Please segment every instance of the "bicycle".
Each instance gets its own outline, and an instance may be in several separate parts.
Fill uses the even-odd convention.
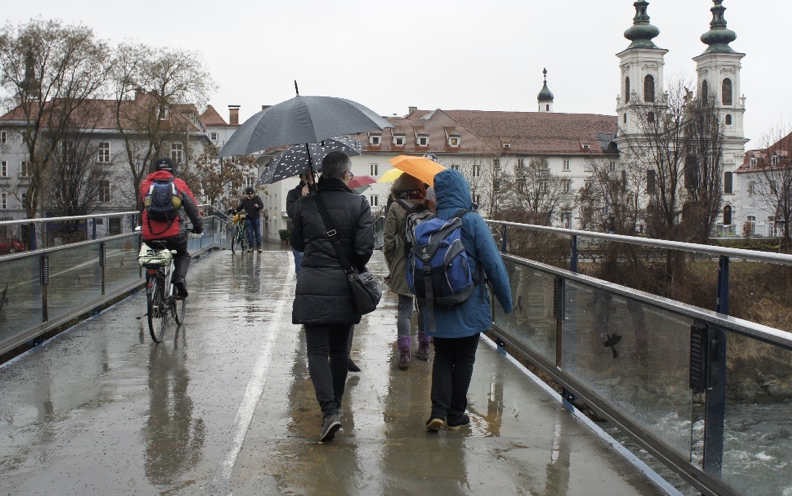
[[[232,255],[236,250],[238,246],[243,254],[247,246],[247,242],[245,228],[245,222],[246,214],[243,212],[234,215],[232,223],[234,230],[231,241],[231,245]]]
[[[182,298],[177,298],[175,292],[175,286],[171,280],[174,268],[173,255],[178,253],[174,250],[168,250],[164,241],[153,240],[145,242],[140,255],[140,263],[146,270],[146,283],[147,317],[150,334],[155,343],[160,343],[168,329],[172,326],[172,320],[178,326],[184,322],[186,300]]]

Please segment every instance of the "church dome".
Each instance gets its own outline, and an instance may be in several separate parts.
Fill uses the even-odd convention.
[[[538,102],[542,103],[547,102],[554,102],[554,95],[549,89],[547,85],[547,81],[546,77],[547,73],[546,67],[543,71],[544,77],[544,83],[543,87],[537,96]]]
[[[724,13],[726,9],[722,5],[723,0],[713,0],[715,6],[710,9],[713,14],[713,19],[710,24],[710,30],[705,33],[701,36],[701,41],[705,44],[709,46],[705,52],[731,52],[735,51],[728,44],[736,39],[736,34],[734,31],[727,29],[727,23],[724,17]]]
[[[650,18],[647,12],[648,2],[644,0],[639,0],[634,3],[636,14],[633,20],[634,24],[624,33],[624,37],[632,42],[628,48],[657,48],[652,39],[658,36],[660,32],[658,28],[650,24]]]

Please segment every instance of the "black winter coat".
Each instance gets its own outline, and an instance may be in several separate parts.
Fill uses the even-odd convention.
[[[356,324],[360,322],[345,273],[330,240],[313,196],[303,198],[294,204],[294,213],[291,235],[291,245],[295,250],[305,252],[298,280],[292,318],[294,324]],[[325,205],[351,264],[359,270],[363,270],[373,254],[374,242],[370,207],[365,197],[355,194],[339,179],[321,179],[318,183],[318,193]]]
[[[259,196],[255,195],[253,198],[249,199],[246,197],[241,200],[239,204],[234,210],[236,212],[245,211],[248,219],[256,219],[260,218],[260,212],[263,207],[263,202]]]

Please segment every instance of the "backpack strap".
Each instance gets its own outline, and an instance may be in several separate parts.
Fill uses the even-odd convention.
[[[485,275],[481,262],[476,259],[478,271],[478,279],[477,283],[480,287],[482,299],[484,299],[484,293],[485,287],[488,282]],[[471,210],[463,209],[455,213],[453,217],[457,217],[461,219]]]
[[[309,197],[314,199],[318,210],[323,220],[329,238],[332,243],[342,267],[349,277],[353,272],[350,262],[340,243],[334,226],[319,193],[316,194]]]

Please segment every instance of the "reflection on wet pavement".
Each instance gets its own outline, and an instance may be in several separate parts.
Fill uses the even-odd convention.
[[[408,371],[399,371],[396,344],[396,297],[386,291],[379,310],[365,317],[356,329],[352,355],[363,372],[349,375],[342,416],[342,429],[333,443],[318,445],[321,416],[307,369],[304,335],[290,320],[294,280],[287,275],[293,261],[290,251],[274,245],[262,254],[216,252],[197,261],[190,269],[186,325],[158,346],[152,345],[145,327],[143,295],[139,293],[0,370],[0,421],[0,494],[157,494],[180,495],[207,494],[259,495],[480,494],[590,495],[595,494],[663,494],[504,358],[483,343],[480,347],[469,398],[472,425],[457,432],[428,433],[423,427],[428,413],[432,362],[412,361]],[[267,366],[248,424],[238,422],[263,358]],[[370,268],[382,277],[386,271],[381,253],[376,253]],[[230,460],[226,482],[213,486],[225,460]],[[236,436],[240,436],[241,449],[234,451]]]

